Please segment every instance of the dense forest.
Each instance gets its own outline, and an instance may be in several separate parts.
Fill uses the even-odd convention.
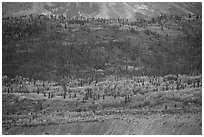
[[[171,74],[202,74],[202,20],[200,15],[188,15],[183,16],[163,15],[150,20],[142,19],[138,19],[134,21],[129,21],[125,19],[121,19],[85,18],[81,17],[77,18],[66,18],[62,16],[45,15],[14,17],[3,18],[2,23],[2,53],[3,75],[7,75],[10,77],[21,76],[35,79],[48,80],[57,80],[65,78],[70,78],[75,79],[80,78],[87,79],[92,78],[99,79],[108,75],[131,76],[135,75],[160,76]]]

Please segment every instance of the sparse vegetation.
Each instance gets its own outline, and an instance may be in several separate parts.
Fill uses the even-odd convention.
[[[77,18],[66,18],[62,15],[56,16],[41,15],[3,18],[2,23],[2,66],[3,70],[2,85],[2,122],[4,134],[12,133],[16,127],[24,128],[49,126],[82,122],[101,122],[117,119],[124,120],[128,114],[128,125],[137,123],[139,119],[146,121],[147,126],[156,121],[147,122],[149,117],[158,116],[157,120],[164,121],[162,116],[168,115],[173,117],[178,114],[187,115],[196,114],[193,116],[199,119],[202,108],[202,23],[201,16],[189,14],[187,15],[163,15],[149,19],[139,19],[132,21],[121,19],[85,18],[81,17]],[[53,131],[49,132],[42,129],[42,134],[54,134]],[[190,120],[198,124],[202,123],[196,121]],[[145,116],[137,119],[136,116]],[[110,122],[107,127],[114,124]],[[62,131],[60,126],[58,133]],[[68,129],[72,131],[72,126]],[[64,127],[63,131],[68,127]]]

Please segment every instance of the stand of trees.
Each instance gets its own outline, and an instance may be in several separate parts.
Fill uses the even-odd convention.
[[[13,18],[3,20],[3,46],[2,50],[3,70],[3,75],[7,75],[13,77],[17,75],[22,75],[23,77],[27,77],[44,80],[48,79],[57,80],[62,76],[68,76],[85,78],[90,77],[101,77],[112,74],[121,75],[162,75],[183,73],[184,74],[201,73],[202,67],[202,26],[201,21],[197,20],[189,22],[188,21],[184,22],[180,21],[178,24],[182,28],[180,31],[187,35],[183,36],[175,36],[173,42],[169,43],[164,36],[160,36],[155,32],[144,30],[144,37],[154,36],[155,38],[160,39],[159,42],[152,42],[146,46],[142,43],[136,44],[126,37],[121,41],[114,41],[112,40],[108,43],[103,43],[95,44],[93,39],[89,39],[87,43],[76,45],[68,44],[65,46],[61,44],[63,40],[68,34],[71,35],[72,33],[69,29],[69,24],[74,23],[78,23],[82,25],[85,25],[87,21],[104,22],[110,22],[115,20],[108,21],[101,19],[78,20],[78,19],[73,20],[59,19],[52,18],[46,21],[47,17],[31,17]],[[156,19],[152,19],[151,21],[141,20],[137,21],[140,23],[155,23],[159,21],[170,19],[180,20],[180,17],[160,17]],[[120,38],[120,32],[117,26],[113,28],[114,39]],[[118,19],[118,22],[129,22],[126,20],[122,20]],[[140,32],[130,34],[135,36],[142,32]],[[59,24],[65,21],[65,26]],[[130,71],[129,67],[135,68]],[[65,29],[66,33],[60,31]],[[143,69],[134,69],[139,67]],[[103,72],[98,72],[98,70],[102,70]],[[21,43],[19,47],[17,43]],[[131,33],[134,30],[130,30]]]

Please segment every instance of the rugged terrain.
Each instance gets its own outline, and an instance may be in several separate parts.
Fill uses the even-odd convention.
[[[165,2],[152,2],[154,3],[148,2],[76,2],[70,2],[72,3],[66,2],[67,3],[59,2],[52,2],[48,3],[44,2],[38,3],[39,2],[28,3],[24,2],[18,3],[13,2],[15,3],[3,3],[3,16],[7,16],[11,15],[15,16],[24,15],[44,13],[45,14],[61,14],[65,15],[69,17],[77,16],[81,15],[85,17],[106,18],[106,19],[115,18],[135,19],[136,18],[150,18],[158,16],[164,14],[178,15],[183,14],[190,14],[188,13],[195,14],[201,14],[202,10],[202,7],[200,3],[185,3],[173,2],[169,3]]]
[[[3,3],[2,36],[2,126],[3,134],[101,134],[202,134],[202,26],[201,3]]]

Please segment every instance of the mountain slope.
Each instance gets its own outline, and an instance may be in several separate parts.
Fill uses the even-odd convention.
[[[39,13],[52,14],[62,14],[69,17],[72,17],[80,15],[87,17],[92,17],[115,18],[119,18],[117,17],[131,19],[143,17],[141,18],[149,18],[163,14],[167,13],[170,14],[189,14],[187,13],[196,14],[201,14],[202,12],[202,4],[200,3],[177,3],[179,2],[173,3],[169,2],[169,3],[165,2],[161,3],[162,2],[151,2],[153,3],[147,2],[65,2],[67,3],[59,2],[50,2],[52,3],[46,2],[48,3],[44,2],[36,3],[38,2],[28,3],[22,2],[14,3],[16,2],[10,3],[5,3],[4,1],[3,6],[3,16],[8,16],[12,15],[15,16],[34,13],[33,14]]]

